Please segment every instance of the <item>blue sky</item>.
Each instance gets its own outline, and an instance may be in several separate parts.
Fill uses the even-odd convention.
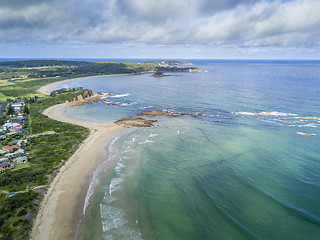
[[[0,0],[0,58],[138,58],[215,59],[320,59],[320,0],[266,1],[242,0],[97,0]]]

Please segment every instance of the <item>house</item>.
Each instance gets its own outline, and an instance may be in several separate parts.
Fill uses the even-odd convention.
[[[18,132],[23,130],[22,126],[20,125],[21,126],[16,126],[11,128],[10,130],[11,132],[15,131]]]
[[[5,157],[9,159],[10,160],[11,160],[24,155],[25,153],[23,149],[20,149],[12,153],[9,153],[5,154]]]
[[[0,141],[3,140],[5,140],[6,139],[6,135],[0,135]]]
[[[3,130],[9,130],[14,127],[21,126],[19,123],[14,123],[6,122],[3,126]]]
[[[20,147],[20,145],[16,144],[15,145],[9,146],[3,146],[2,149],[3,150],[10,153],[14,152],[15,149],[19,149]]]
[[[17,99],[16,102],[21,103],[25,103],[25,100],[20,98],[21,99]]]
[[[10,160],[14,159],[21,156],[25,155],[25,151],[22,149],[18,149],[18,150],[12,153],[6,153],[5,156],[7,158]]]
[[[0,150],[0,156],[2,156],[6,154],[7,152],[3,150]]]
[[[4,171],[5,170],[14,168],[14,164],[12,163],[6,162],[2,162],[0,165],[0,171]]]
[[[4,162],[8,162],[8,159],[6,158],[0,158],[0,163]]]
[[[18,145],[20,145],[20,147],[26,146],[28,144],[28,140],[24,139],[19,139],[17,142]]]
[[[23,116],[16,116],[18,117],[14,117],[9,120],[11,123],[21,123],[25,122],[25,117]]]
[[[14,161],[19,164],[22,163],[26,163],[27,161],[27,157],[25,156],[21,156],[17,158],[14,160]]]
[[[7,133],[7,137],[11,137],[19,133],[15,131],[11,131],[13,132]]]
[[[17,102],[15,103],[11,103],[11,105],[14,109],[16,112],[21,112],[23,109],[25,105],[25,103],[23,102]]]
[[[11,160],[15,158],[15,153],[7,153],[6,155],[5,153],[5,158],[8,158],[6,159]]]

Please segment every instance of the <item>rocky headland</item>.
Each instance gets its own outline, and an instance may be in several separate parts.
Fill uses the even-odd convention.
[[[114,94],[109,93],[105,94],[101,93],[96,93],[89,89],[90,90],[86,90],[84,93],[77,96],[73,98],[68,101],[65,102],[67,103],[75,106],[79,106],[91,103],[100,101],[103,98],[109,96],[114,96]]]

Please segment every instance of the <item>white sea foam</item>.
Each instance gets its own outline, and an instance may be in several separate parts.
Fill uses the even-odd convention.
[[[152,138],[157,136],[159,135],[155,133],[151,133],[149,136],[149,138]]]
[[[94,190],[98,184],[99,183],[98,176],[101,170],[98,168],[93,174],[93,179],[92,179],[86,195],[85,200],[83,211],[83,215],[85,215],[86,211],[87,206],[88,207],[90,199],[92,196],[94,192]]]
[[[133,104],[134,103],[120,103],[121,106],[129,106]]]
[[[318,127],[314,124],[303,124],[305,125],[300,125],[297,127],[314,127],[312,128]]]
[[[93,194],[96,187],[99,183],[99,179],[98,178],[99,174],[104,170],[103,166],[105,163],[107,161],[115,157],[114,156],[112,153],[112,149],[114,144],[118,139],[118,137],[115,137],[111,142],[109,146],[109,154],[108,159],[107,159],[102,163],[98,166],[98,168],[94,171],[93,176],[88,189],[87,192],[85,199],[83,210],[83,215],[85,215],[87,207],[88,207],[90,200]]]
[[[301,132],[297,132],[297,134],[307,136],[315,136],[316,134],[309,133]]]
[[[125,217],[125,213],[124,210],[114,207],[107,205],[100,204],[100,212],[102,220],[102,228],[104,233],[103,238],[104,239],[135,239],[137,240],[142,239],[140,233],[138,233],[129,227],[127,225],[128,222]]]
[[[114,196],[108,194],[108,193],[107,191],[107,195],[104,196],[103,201],[109,204],[117,200],[118,199]]]
[[[149,106],[145,107],[141,107],[140,109],[142,109],[153,108],[153,106]]]
[[[124,211],[121,209],[106,205],[100,204],[100,208],[101,218],[103,219],[102,223],[103,227],[103,231],[106,232],[116,228],[120,228],[122,226],[127,223],[127,219],[126,221],[124,217],[125,216]]]
[[[297,114],[287,113],[280,112],[274,111],[270,111],[272,112],[261,112],[257,113],[253,112],[235,112],[235,114],[250,116],[297,116]]]
[[[128,152],[132,152],[132,150],[130,146],[127,146],[127,147],[124,152],[127,153]]]
[[[153,141],[148,139],[144,142],[139,143],[139,145],[150,143],[155,142]]]
[[[113,147],[115,143],[119,138],[120,137],[115,137],[111,142],[109,146],[109,158],[111,155],[111,153],[113,149]]]
[[[113,98],[117,98],[126,97],[132,94],[128,93],[125,93],[127,94],[120,94],[112,96],[108,96],[108,97]]]
[[[124,181],[123,178],[113,178],[111,181],[109,188],[109,194],[112,195],[112,191],[113,192],[118,189],[119,189],[121,188],[117,186],[120,184]]]
[[[117,173],[121,173],[119,172],[126,166],[123,164],[119,161],[120,162],[116,165],[115,170]]]

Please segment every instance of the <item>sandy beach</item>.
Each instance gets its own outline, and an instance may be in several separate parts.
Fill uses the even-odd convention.
[[[103,124],[95,124],[78,121],[67,118],[63,112],[67,104],[61,104],[50,107],[44,111],[45,115],[56,120],[84,126],[90,128],[90,135],[68,161],[64,165],[60,170],[51,183],[40,205],[39,211],[35,220],[31,235],[31,239],[38,240],[69,239],[73,239],[79,221],[82,217],[85,198],[94,170],[107,158],[108,152],[108,146],[113,138],[125,132],[124,127],[113,123]],[[50,84],[46,88],[42,88],[42,91],[48,91],[54,84]]]

